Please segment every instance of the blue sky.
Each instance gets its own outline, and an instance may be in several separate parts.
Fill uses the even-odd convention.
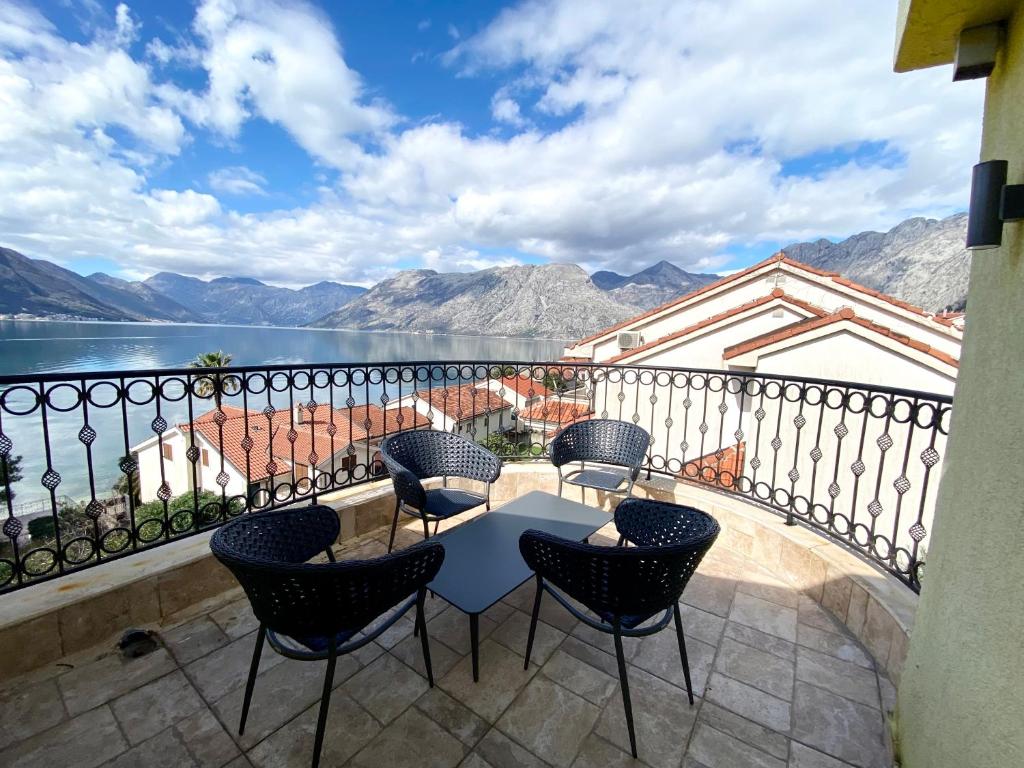
[[[893,0],[809,0],[633,3],[538,0],[531,2],[355,2],[315,4],[290,0],[202,0],[198,3],[67,1],[31,4],[18,0],[0,6],[0,102],[10,106],[6,129],[0,129],[0,227],[4,245],[89,273],[98,269],[134,279],[165,269],[206,277],[235,273],[291,286],[328,279],[368,284],[408,267],[461,270],[526,263],[567,262],[630,273],[665,258],[693,272],[739,269],[794,241],[888,228],[911,215],[944,216],[962,209],[979,138],[980,84],[952,84],[943,69],[897,76],[891,72]]]

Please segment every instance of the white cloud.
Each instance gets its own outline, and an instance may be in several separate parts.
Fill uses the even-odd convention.
[[[236,138],[243,122],[256,116],[282,125],[306,151],[318,159],[341,168],[353,167],[365,153],[352,136],[386,130],[396,119],[384,103],[364,103],[361,78],[345,64],[339,43],[326,17],[309,6],[254,0],[207,0],[199,6],[193,27],[200,41],[200,65],[207,71],[209,86],[203,94],[188,93],[166,86],[159,95],[197,124],[214,129],[230,139]]]
[[[501,89],[493,95],[491,103],[491,113],[494,119],[499,122],[506,123],[514,127],[523,127],[529,123],[521,114],[519,103],[511,97],[506,89]]]
[[[170,43],[143,35],[131,10],[120,11],[87,43],[66,40],[38,11],[0,2],[0,231],[11,246],[70,264],[84,256],[112,258],[133,275],[166,268],[206,276],[243,271],[265,280],[294,282],[294,276],[364,282],[382,278],[406,262],[458,270],[509,261],[492,253],[523,252],[627,272],[665,258],[690,268],[718,268],[731,245],[887,228],[910,215],[942,215],[964,207],[970,167],[978,153],[983,84],[951,82],[943,69],[900,75],[891,73],[892,0],[816,0],[629,3],[535,0],[506,9],[478,35],[459,40],[448,56],[452,76],[483,73],[495,80],[491,117],[518,130],[510,137],[467,128],[441,117],[409,125],[386,104],[370,97],[360,75],[350,68],[328,19],[308,5],[279,1],[204,0],[189,33]],[[203,130],[244,154],[242,127],[255,119],[277,124],[321,166],[342,172],[334,188],[317,179],[318,199],[304,207],[245,215],[199,189],[152,189],[150,179]],[[894,166],[848,163],[807,178],[781,172],[796,157],[865,143],[884,144],[905,161]],[[266,183],[235,154],[206,179],[212,192],[227,195],[258,194]],[[173,65],[198,68],[203,88],[190,90],[173,79]],[[145,43],[145,59],[132,58],[132,39]]]
[[[233,166],[216,170],[208,175],[208,182],[211,188],[216,191],[231,195],[254,195],[261,196],[266,194],[265,186],[267,181],[263,176],[243,166]]]

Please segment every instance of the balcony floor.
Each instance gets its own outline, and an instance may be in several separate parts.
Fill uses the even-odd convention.
[[[717,545],[708,555],[681,600],[696,702],[688,707],[674,633],[670,627],[654,636],[625,643],[641,765],[692,768],[890,766],[884,711],[892,709],[894,690],[864,649],[818,605],[737,554]],[[437,687],[429,690],[411,620],[405,618],[371,645],[339,661],[323,754],[323,766],[464,766],[472,768],[555,765],[576,767],[629,765],[628,740],[611,639],[581,626],[550,600],[544,602],[531,669],[522,669],[533,589],[530,582],[481,617],[481,681],[471,682],[467,618],[439,599],[428,599],[429,634]],[[266,648],[244,738],[237,735],[238,718],[256,627],[247,602],[235,595],[160,632],[164,647],[139,659],[123,661],[117,653],[83,654],[5,684],[0,692],[0,763],[7,766],[232,767],[309,766],[324,664],[287,660]],[[383,553],[387,531],[357,539],[338,551],[343,558]],[[411,526],[401,533],[408,543],[417,538]]]

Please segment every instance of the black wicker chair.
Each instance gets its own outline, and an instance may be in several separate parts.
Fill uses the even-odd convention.
[[[686,531],[669,543],[656,533],[648,539],[640,534],[646,530],[650,510],[645,500],[623,500],[616,512],[616,521],[639,540],[657,542],[633,547],[606,547],[574,542],[536,530],[525,531],[520,538],[520,550],[526,563],[536,572],[537,587],[526,651],[526,668],[529,664],[543,594],[545,589],[576,618],[594,629],[613,635],[632,756],[637,757],[636,741],[622,638],[647,636],[659,632],[674,618],[689,703],[693,704],[693,693],[678,600],[694,571],[718,535],[719,525],[710,515],[693,509],[658,503],[659,513],[667,515],[674,506],[677,516],[688,520],[677,528]],[[596,618],[577,609],[568,598],[579,602],[595,614]]]
[[[395,513],[390,535],[388,551],[392,551],[400,512],[422,519],[425,539],[430,537],[429,522],[435,522],[435,535],[440,521],[482,505],[490,509],[490,486],[499,478],[502,466],[501,459],[486,449],[459,435],[436,430],[417,430],[398,433],[384,440],[380,449],[382,459],[392,478],[396,497]],[[447,487],[448,477],[459,477],[486,483],[486,494],[481,494]],[[421,480],[442,477],[443,488],[424,490]]]
[[[434,686],[423,607],[427,585],[435,577],[445,557],[442,543],[426,542],[396,554],[365,561],[335,562],[331,548],[341,528],[335,511],[322,505],[305,508],[248,514],[226,524],[216,531],[209,542],[214,555],[235,575],[247,594],[259,625],[241,713],[239,735],[244,731],[265,639],[277,653],[298,660],[328,660],[314,743],[313,768],[319,764],[337,657],[351,652],[371,642],[414,606],[429,684]],[[324,551],[331,562],[316,564],[306,561]],[[366,628],[386,613],[386,619],[364,633]]]
[[[630,497],[648,448],[651,436],[642,428],[629,422],[605,419],[592,419],[573,424],[560,431],[552,440],[549,450],[552,463],[557,469],[559,474],[558,495],[562,495],[563,481],[581,487],[584,495],[587,487],[606,492],[618,493],[623,482],[627,483],[625,494]],[[587,468],[586,462],[623,467],[627,471]],[[580,462],[580,469],[563,474],[563,465]]]

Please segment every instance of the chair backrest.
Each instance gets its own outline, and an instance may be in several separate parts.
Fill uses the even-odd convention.
[[[605,419],[591,419],[570,425],[558,433],[551,442],[549,451],[552,463],[557,467],[575,461],[590,461],[638,469],[643,462],[651,437],[642,427],[625,421]]]
[[[434,579],[444,559],[443,545],[438,542],[424,542],[397,553],[370,560],[311,564],[298,559],[308,552],[306,559],[322,551],[336,536],[327,541],[317,525],[326,520],[325,509],[337,520],[336,512],[325,507],[314,507],[306,510],[285,510],[245,515],[224,525],[215,532],[210,543],[212,552],[236,577],[247,594],[257,619],[270,629],[293,637],[332,636],[346,630],[359,630]],[[320,534],[310,534],[303,530],[310,521]]]
[[[718,525],[709,515],[695,508],[668,502],[637,498],[627,498],[620,502],[613,513],[616,530],[628,541],[639,546],[668,546],[688,543],[707,534],[712,524]]]
[[[654,614],[669,607],[678,600],[690,578],[719,533],[718,523],[707,515],[709,524],[703,534],[686,543],[668,546],[610,547],[578,543],[536,530],[528,530],[520,537],[520,550],[528,566],[564,593],[596,612],[622,617]]]
[[[494,482],[500,475],[502,460],[493,453],[460,435],[436,430],[416,430],[397,433],[385,439],[380,446],[381,457],[393,480],[397,496],[404,502],[421,510],[426,499],[420,480],[436,477],[459,477],[486,482]]]

